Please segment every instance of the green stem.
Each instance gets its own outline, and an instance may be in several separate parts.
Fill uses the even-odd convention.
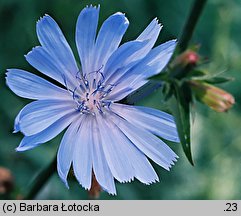
[[[191,39],[196,26],[200,16],[201,16],[201,14],[207,1],[208,0],[195,0],[189,15],[183,29],[179,42],[179,51],[182,52],[186,50]]]
[[[34,180],[30,189],[24,198],[26,200],[30,200],[35,198],[38,193],[45,184],[54,173],[55,173],[56,169],[57,162],[57,158],[55,155],[55,157],[51,163],[38,174]]]

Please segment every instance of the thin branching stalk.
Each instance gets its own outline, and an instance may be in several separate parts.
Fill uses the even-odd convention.
[[[207,1],[208,0],[195,0],[195,1],[192,7],[189,15],[183,29],[179,42],[179,52],[182,52],[186,50],[191,39],[196,26],[198,21],[201,16],[202,12]]]

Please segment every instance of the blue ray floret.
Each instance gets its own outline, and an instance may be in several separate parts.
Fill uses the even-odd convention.
[[[16,150],[23,151],[31,149],[54,138],[62,131],[67,128],[59,147],[57,157],[57,169],[60,177],[68,188],[67,176],[71,165],[78,182],[86,189],[90,189],[93,172],[102,189],[111,194],[116,194],[115,179],[121,182],[129,182],[135,178],[145,184],[150,184],[159,180],[157,175],[149,161],[149,158],[168,171],[178,157],[158,136],[170,141],[179,142],[175,122],[171,115],[151,108],[126,105],[117,102],[148,82],[148,78],[162,71],[170,59],[176,46],[176,41],[172,40],[153,48],[162,27],[155,18],[138,38],[120,45],[123,36],[128,28],[129,22],[123,13],[115,13],[105,20],[97,34],[99,11],[100,7],[89,6],[82,10],[78,18],[76,29],[76,43],[81,65],[80,69],[77,64],[74,55],[59,26],[50,16],[46,15],[37,22],[37,35],[41,46],[36,47],[25,56],[27,61],[40,72],[58,82],[58,86],[36,75],[20,69],[8,69],[6,81],[10,89],[20,97],[36,100],[27,105],[20,111],[15,120],[14,132],[23,132],[24,137]]]

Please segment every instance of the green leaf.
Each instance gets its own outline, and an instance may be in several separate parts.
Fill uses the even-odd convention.
[[[214,84],[218,84],[228,82],[233,80],[233,78],[225,77],[212,77],[208,79],[203,80],[206,81],[207,83]]]
[[[204,71],[198,70],[193,70],[189,72],[187,76],[188,77],[203,77],[207,75]]]
[[[172,111],[173,114],[175,119],[180,140],[185,154],[187,158],[192,165],[194,165],[191,152],[190,131],[190,107],[191,99],[190,94],[191,96],[190,90],[185,85],[181,85],[177,82],[173,82],[174,92],[174,96],[170,100]]]
[[[233,81],[233,78],[227,77],[218,76],[217,74],[215,75],[209,75],[203,71],[197,71],[199,70],[195,71],[197,70],[193,71],[187,76],[194,80],[198,80],[209,83],[210,84],[219,84],[227,82]]]
[[[172,97],[173,93],[171,86],[172,85],[168,83],[164,83],[163,85],[162,92],[164,96],[164,100],[167,101]]]

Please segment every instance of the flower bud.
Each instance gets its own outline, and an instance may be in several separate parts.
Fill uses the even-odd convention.
[[[8,169],[1,167],[0,168],[0,194],[6,194],[10,192],[13,188],[13,178],[11,173]]]
[[[207,105],[214,110],[218,112],[225,112],[230,109],[235,102],[235,100],[233,96],[227,92],[221,89],[207,83],[199,81],[190,81],[190,86],[197,99]]]
[[[187,65],[194,66],[198,63],[199,59],[200,59],[198,54],[195,51],[191,50],[187,50],[175,58],[174,62],[173,60],[173,65],[171,66],[175,67],[179,66],[184,67],[189,66]]]

